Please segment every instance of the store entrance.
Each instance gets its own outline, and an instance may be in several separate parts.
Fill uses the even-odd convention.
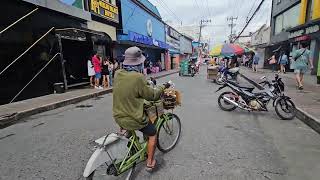
[[[63,56],[65,63],[65,69],[68,87],[70,87],[82,85],[86,84],[90,81],[88,79],[87,68],[87,60],[91,58],[92,54],[93,47],[91,42],[85,41],[79,41],[66,39],[62,39],[62,46]]]

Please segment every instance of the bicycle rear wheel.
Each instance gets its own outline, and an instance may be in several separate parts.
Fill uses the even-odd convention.
[[[181,122],[178,116],[174,114],[170,113],[166,114],[169,118],[169,120],[162,122],[159,129],[157,139],[157,146],[160,151],[164,152],[168,152],[174,148],[178,142],[181,132]]]
[[[128,147],[129,141],[130,143],[129,139],[121,139],[120,141],[116,143],[111,145],[110,148],[108,145],[108,151],[110,155],[115,161],[114,163],[108,162],[102,165],[94,171],[92,172],[90,176],[85,179],[88,180],[131,180],[134,173],[134,171],[136,164],[135,164],[129,169],[125,172],[119,175],[117,175],[117,169],[115,164],[119,164],[125,156],[129,149]],[[137,148],[133,147],[130,152],[130,156],[136,153],[136,149]]]

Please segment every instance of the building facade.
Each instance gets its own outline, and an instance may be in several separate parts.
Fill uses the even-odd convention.
[[[162,20],[160,14],[155,6],[146,0],[120,0],[121,10],[121,14],[120,27],[118,30],[116,50],[116,57],[121,61],[123,60],[123,56],[126,49],[131,46],[137,46],[141,48],[144,52],[147,60],[145,65],[147,69],[148,67],[162,64],[160,69],[164,69],[165,63],[165,54],[168,47],[165,41],[165,25]]]
[[[0,29],[4,29],[27,14],[27,16],[2,34],[0,40],[0,53],[3,60],[0,66],[1,70],[5,68],[17,57],[22,56],[1,75],[7,78],[0,78],[0,83],[8,85],[0,89],[0,93],[4,95],[0,99],[1,105],[12,101],[17,101],[49,94],[54,92],[53,84],[63,82],[65,89],[71,88],[75,86],[87,84],[89,79],[87,73],[87,60],[91,58],[93,52],[98,51],[102,57],[113,55],[112,54],[113,41],[116,42],[116,27],[119,22],[115,19],[119,16],[117,5],[105,0],[45,0],[41,1],[37,0],[3,0],[0,9]],[[48,63],[49,63],[36,79],[35,78],[19,95],[18,92]],[[99,6],[103,3],[103,7],[97,7],[97,2]],[[102,12],[104,16],[100,17]],[[16,99],[12,98],[17,95]]]
[[[271,29],[271,42],[269,48],[270,56],[273,54],[279,54],[277,50],[281,49],[285,51],[286,54],[290,55],[291,52],[299,48],[299,44],[303,41],[309,42],[309,48],[312,53],[312,58],[316,67],[319,61],[319,32],[320,4],[320,0],[293,0],[289,1],[281,0],[273,0],[272,6]],[[316,74],[317,68],[312,71],[312,74]]]
[[[266,54],[266,46],[267,48],[270,44],[270,37],[271,27],[267,26],[268,25],[264,25],[257,30],[257,31],[252,33],[251,36],[251,42],[250,40],[251,47],[253,47],[258,54],[260,58],[259,65],[258,63],[258,68],[263,68],[265,64],[265,59],[269,59],[268,58]]]
[[[167,45],[168,43],[169,48],[166,54],[165,62],[166,66],[166,69],[174,69],[179,67],[180,57],[180,38],[182,35],[176,30],[172,27],[168,25],[166,25],[165,27],[166,41]]]

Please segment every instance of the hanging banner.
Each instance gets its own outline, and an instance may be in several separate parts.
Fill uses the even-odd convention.
[[[109,3],[105,0],[89,0],[89,9],[92,14],[97,15],[99,16],[107,19],[114,22],[119,23],[119,12],[118,7]]]

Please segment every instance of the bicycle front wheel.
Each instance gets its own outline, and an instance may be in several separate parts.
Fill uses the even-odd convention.
[[[174,114],[170,113],[169,113],[166,115],[170,118],[169,119],[162,122],[159,129],[157,139],[157,146],[159,150],[165,153],[166,152],[168,152],[174,148],[178,142],[181,132],[181,122],[178,116]]]

